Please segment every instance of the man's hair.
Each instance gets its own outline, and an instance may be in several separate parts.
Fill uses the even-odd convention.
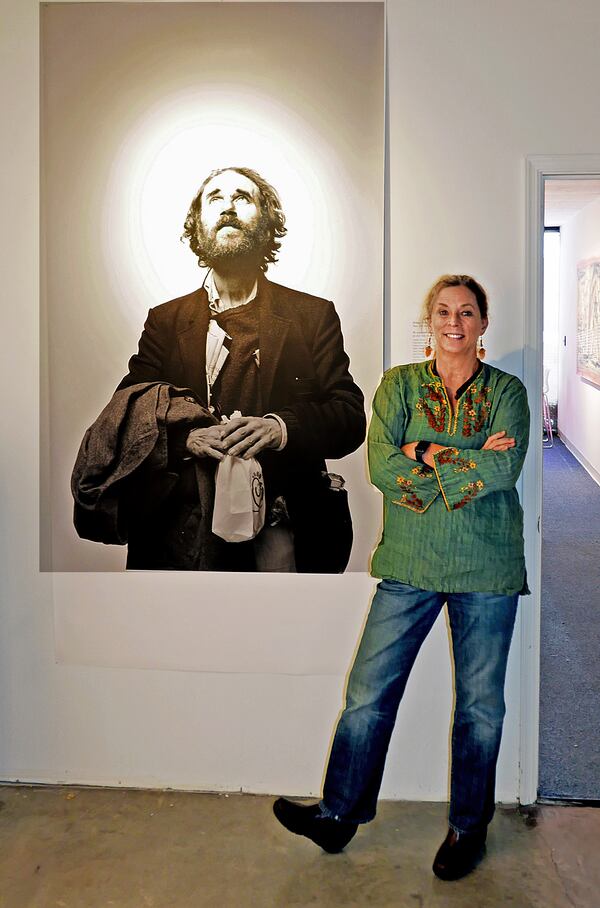
[[[184,229],[181,239],[187,241],[191,249],[198,258],[201,266],[205,264],[203,260],[203,246],[199,239],[202,195],[207,184],[215,177],[227,171],[233,171],[247,178],[255,184],[259,191],[261,215],[264,219],[268,238],[262,251],[262,260],[259,268],[265,273],[270,263],[277,262],[277,253],[281,245],[278,239],[284,236],[287,232],[285,225],[285,217],[278,194],[270,184],[253,169],[245,167],[224,167],[212,171],[203,181],[190,206],[184,224]]]
[[[433,285],[428,292],[423,303],[422,320],[425,322],[429,321],[434,304],[441,291],[447,288],[459,286],[464,286],[474,294],[482,320],[488,317],[488,299],[487,294],[483,286],[472,277],[464,274],[447,274],[441,276]]]

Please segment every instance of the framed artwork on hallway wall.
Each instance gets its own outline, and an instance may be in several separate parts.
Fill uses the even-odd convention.
[[[600,258],[591,258],[577,263],[578,306],[577,311],[577,373],[594,386],[600,388]]]

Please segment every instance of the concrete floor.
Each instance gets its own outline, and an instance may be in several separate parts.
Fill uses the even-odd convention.
[[[306,839],[293,836],[277,824],[271,812],[272,797],[122,790],[0,786],[0,908],[252,908],[393,906],[397,908],[498,908],[505,905],[511,908],[597,908],[600,904],[600,872],[597,859],[600,843],[600,810],[592,808],[541,806],[527,818],[510,809],[498,808],[488,839],[488,856],[473,874],[461,881],[447,884],[434,878],[430,869],[432,858],[445,833],[446,806],[439,804],[382,801],[377,819],[361,830],[342,855],[327,855]]]

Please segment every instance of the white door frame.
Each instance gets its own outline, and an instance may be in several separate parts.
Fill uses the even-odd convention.
[[[544,179],[549,178],[559,179],[597,177],[600,173],[600,155],[594,154],[529,156],[526,160],[526,248],[524,330],[524,382],[529,391],[532,432],[530,450],[523,469],[523,501],[525,520],[526,558],[532,595],[523,601],[521,609],[521,669],[519,801],[523,804],[530,804],[536,801],[538,784],[540,666],[541,562],[542,473],[542,411],[543,345],[542,341],[543,319],[543,251]]]

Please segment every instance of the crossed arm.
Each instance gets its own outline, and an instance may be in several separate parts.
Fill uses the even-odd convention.
[[[506,451],[515,446],[515,438],[508,436],[505,429],[489,435],[481,450],[499,451]],[[434,455],[448,446],[440,445],[432,442],[423,456],[423,461],[434,469]],[[411,442],[401,446],[400,450],[409,458],[416,461],[415,450],[418,442]]]
[[[448,510],[464,507],[473,499],[513,488],[520,473],[527,448],[529,429],[529,413],[525,389],[518,379],[508,375],[502,388],[497,389],[498,398],[492,414],[490,434],[481,448],[459,448],[432,442],[423,459],[426,466],[415,466],[415,442],[404,443],[406,416],[401,386],[392,370],[384,378],[376,394],[373,406],[373,416],[369,432],[369,467],[372,481],[392,502],[423,513],[440,493]]]

